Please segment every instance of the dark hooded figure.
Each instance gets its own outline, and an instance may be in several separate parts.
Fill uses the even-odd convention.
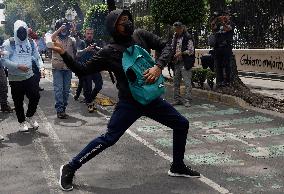
[[[137,45],[149,51],[151,49],[159,51],[161,54],[154,67],[150,68],[144,72],[145,81],[150,84],[155,82],[156,78],[160,76],[162,69],[169,60],[171,53],[171,46],[161,41],[161,39],[155,35],[144,30],[134,30],[132,17],[128,10],[113,10],[106,18],[106,26],[108,31],[113,38],[114,42],[106,46],[94,55],[92,59],[83,65],[78,63],[65,51],[60,43],[55,42],[55,46],[53,50],[59,53],[62,57],[64,61],[72,71],[79,75],[84,75],[102,71],[104,70],[113,72],[117,81],[117,86],[119,93],[119,100],[107,126],[106,133],[94,139],[76,156],[67,164],[61,166],[60,171],[60,178],[59,182],[62,190],[73,190],[72,182],[75,171],[79,169],[82,165],[94,157],[107,148],[115,144],[128,128],[138,119],[142,116],[146,116],[164,125],[173,129],[173,162],[168,173],[171,176],[196,177],[200,177],[200,174],[184,164],[183,160],[189,124],[188,120],[184,117],[171,105],[166,101],[159,97],[146,105],[141,104],[133,98],[130,92],[127,79],[122,66],[122,56],[123,50],[112,48],[114,43],[125,49],[133,45]]]

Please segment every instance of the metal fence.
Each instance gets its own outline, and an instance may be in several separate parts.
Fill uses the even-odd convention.
[[[234,48],[284,48],[284,1],[274,0],[232,0],[228,6],[232,15],[232,19],[235,25],[234,38],[234,43],[233,41]],[[208,48],[207,42],[207,38],[210,31],[208,23],[204,23],[194,27],[194,29],[190,32],[193,33],[196,40],[197,46],[199,48]],[[144,0],[144,1],[131,4],[129,8],[134,18],[149,15],[151,14],[150,8],[151,0]]]

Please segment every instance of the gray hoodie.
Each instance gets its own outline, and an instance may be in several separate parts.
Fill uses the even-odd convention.
[[[9,81],[22,81],[28,79],[34,75],[32,69],[32,59],[36,62],[38,67],[40,68],[43,64],[42,60],[38,52],[35,42],[34,43],[34,48],[33,50],[30,42],[27,37],[25,40],[21,41],[17,36],[17,31],[20,27],[24,27],[27,31],[28,27],[27,25],[24,21],[18,20],[14,23],[14,33],[15,47],[11,46],[10,41],[8,38],[3,44],[5,53],[3,59],[3,66],[5,66],[8,68],[9,76]],[[21,71],[18,67],[18,66],[22,64],[26,64],[29,68],[30,69],[26,72]]]

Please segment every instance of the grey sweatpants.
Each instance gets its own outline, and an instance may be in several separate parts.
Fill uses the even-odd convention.
[[[179,62],[179,63],[175,65],[174,74],[174,99],[175,101],[190,102],[192,99],[192,85],[191,81],[192,77],[192,69],[188,70],[185,69],[184,66],[183,62]],[[185,89],[185,93],[184,97],[181,96],[180,91],[180,85],[182,80],[184,81]]]
[[[7,98],[8,96],[7,97],[8,89],[7,82],[7,78],[4,70],[3,67],[0,67],[0,104],[6,104],[7,102]]]

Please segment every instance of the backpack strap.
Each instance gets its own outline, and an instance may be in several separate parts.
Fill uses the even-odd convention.
[[[10,37],[9,39],[10,45],[13,51],[16,50],[15,40],[14,37]],[[32,56],[34,53],[35,49],[35,45],[33,39],[29,38],[28,39],[31,45],[32,51]]]
[[[16,51],[15,41],[14,37],[11,37],[9,38],[10,46],[14,52],[15,49]]]
[[[33,39],[29,38],[28,39],[31,45],[32,51],[32,56],[34,53],[35,49],[35,45]]]
[[[117,44],[112,43],[114,44],[110,44],[109,47],[110,47],[121,52],[124,52],[125,51],[125,47]],[[113,85],[115,83],[115,79],[112,73],[113,72],[108,71],[111,78]]]
[[[126,48],[123,46],[118,44],[112,43],[114,44],[110,44],[109,47],[110,47],[121,52],[124,52]]]

